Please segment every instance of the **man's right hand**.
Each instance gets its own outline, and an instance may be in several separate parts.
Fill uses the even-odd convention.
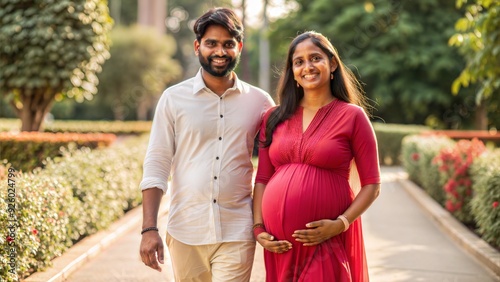
[[[140,253],[142,261],[144,264],[160,272],[163,270],[158,263],[164,264],[164,245],[162,239],[157,231],[148,231],[150,232],[145,232],[142,236],[140,247]]]

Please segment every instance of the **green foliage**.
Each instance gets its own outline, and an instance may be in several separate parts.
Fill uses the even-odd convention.
[[[15,180],[15,207],[13,211],[15,228],[12,233],[15,238],[0,237],[0,276],[3,281],[15,281],[35,271],[40,270],[50,265],[52,260],[76,241],[108,226],[126,211],[140,204],[141,193],[138,187],[142,173],[141,167],[147,144],[146,135],[103,150],[92,150],[88,149],[65,151],[64,156],[48,163],[46,167],[27,174],[18,174],[14,177],[0,174],[0,180],[5,182],[7,177]],[[7,207],[10,198],[7,189],[0,189],[0,226],[5,227],[10,225]],[[9,240],[15,249],[16,275],[8,274],[10,267],[4,263],[9,262]]]
[[[453,24],[461,15],[449,0],[399,1],[386,0],[360,1],[297,0],[301,8],[273,24],[270,39],[275,52],[272,57],[282,60],[292,37],[305,30],[315,30],[327,36],[337,48],[342,59],[359,77],[364,84],[367,95],[376,102],[379,116],[388,123],[402,123],[423,124],[430,115],[439,120],[437,124],[447,127],[459,127],[468,124],[471,114],[455,111],[448,113],[452,106],[464,104],[463,96],[454,97],[450,92],[450,85],[464,65],[464,61],[458,55],[458,51],[446,44],[453,31]]]
[[[493,95],[499,92],[500,84],[500,1],[482,0],[457,0],[456,2],[458,7],[467,6],[463,17],[456,21],[455,26],[457,33],[452,36],[449,41],[450,45],[459,47],[467,60],[467,64],[453,84],[452,90],[456,95],[461,87],[467,87],[471,84],[479,83],[476,95],[476,102],[479,103],[483,100],[491,101],[497,110],[500,103],[499,95]]]
[[[443,189],[444,180],[440,176],[437,164],[433,163],[433,160],[443,148],[452,148],[456,142],[444,136],[434,135],[411,135],[403,138],[402,145],[402,162],[403,166],[408,173],[410,180],[411,180],[423,188],[428,194],[440,204],[444,206],[445,195]]]
[[[92,98],[97,92],[96,86],[98,82],[96,74],[101,71],[101,66],[109,56],[109,47],[107,35],[112,25],[112,21],[108,14],[107,0],[63,0],[53,1],[31,0],[20,1],[0,0],[0,95],[8,95],[23,122],[23,130],[38,130],[39,125],[56,95],[67,96],[81,101]]]
[[[129,134],[138,135],[149,132],[151,128],[151,121],[97,121],[75,120],[56,120],[47,123],[44,127],[44,132],[55,132],[66,133],[70,132],[79,133],[109,133],[119,135]],[[17,119],[0,119],[0,132],[5,131],[18,131],[20,127],[20,121]]]
[[[37,167],[42,167],[46,159],[61,156],[61,148],[76,148],[87,147],[92,149],[106,147],[112,144],[117,137],[113,134],[88,134],[66,133],[23,132],[19,133],[0,132],[0,161],[5,160],[13,165],[18,171],[28,172]]]
[[[478,227],[478,231],[482,238],[493,246],[498,248],[500,245],[500,188],[500,149],[495,150],[483,155],[474,161],[470,169],[472,177],[474,196],[471,202],[471,210]]]
[[[403,138],[408,135],[417,134],[430,129],[424,126],[412,125],[392,124],[372,123],[376,134],[378,146],[380,163],[384,165],[400,165],[401,161],[401,143]]]
[[[0,215],[0,226],[9,227],[9,236],[0,238],[0,260],[14,262],[13,266],[2,263],[4,267],[0,268],[0,276],[3,281],[20,281],[16,278],[25,277],[28,273],[45,268],[49,264],[50,259],[61,255],[72,242],[67,234],[69,218],[64,212],[75,212],[72,216],[77,217],[82,211],[81,206],[72,196],[69,184],[66,179],[57,176],[45,177],[38,175],[14,173],[15,176],[9,176],[12,185],[9,190],[5,189],[0,189],[0,207],[6,211],[8,204],[12,209],[13,213],[4,216]],[[15,249],[14,260],[8,259],[12,252],[11,248]],[[11,193],[9,197],[7,192]]]
[[[100,82],[98,86],[99,94],[96,98],[114,112],[115,119],[122,120],[132,111],[136,111],[142,102],[152,106],[152,98],[159,96],[169,83],[180,76],[182,70],[179,64],[171,58],[175,51],[175,43],[172,37],[158,34],[156,30],[135,25],[130,27],[118,27],[112,30],[111,35],[112,45],[110,51],[111,57],[103,66],[103,70],[98,76]]]

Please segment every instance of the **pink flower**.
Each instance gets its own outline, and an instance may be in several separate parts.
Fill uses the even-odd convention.
[[[495,208],[497,208],[499,206],[499,202],[497,201],[496,201],[492,203],[492,207]]]

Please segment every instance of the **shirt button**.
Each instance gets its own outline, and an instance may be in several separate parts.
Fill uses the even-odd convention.
[[[222,137],[219,137],[219,140],[222,140]]]
[[[219,157],[216,157],[216,160],[219,160]]]
[[[213,203],[216,203],[216,199],[213,199]]]
[[[220,118],[223,118],[223,115],[220,115]]]
[[[214,179],[217,180],[217,176],[214,176]]]

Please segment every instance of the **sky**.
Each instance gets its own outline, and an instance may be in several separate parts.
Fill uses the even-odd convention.
[[[257,28],[261,26],[263,21],[262,18],[263,0],[246,0],[246,20],[245,25]],[[284,16],[290,11],[297,8],[296,4],[285,4],[285,0],[268,0],[268,8],[267,15],[271,21]],[[238,7],[241,6],[241,0],[232,0],[234,7]]]

